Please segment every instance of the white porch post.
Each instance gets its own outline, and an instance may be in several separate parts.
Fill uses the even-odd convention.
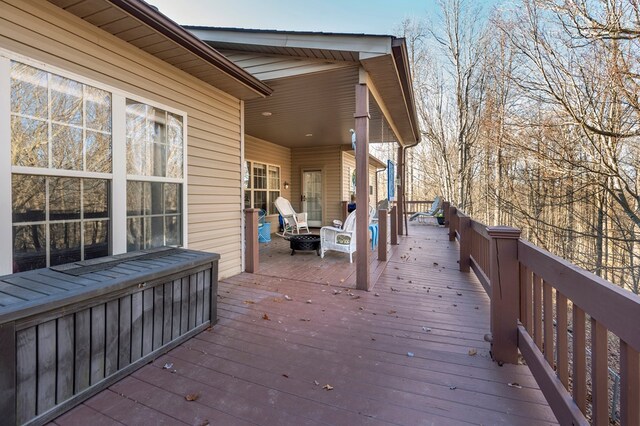
[[[357,84],[355,88],[355,110],[356,158],[356,243],[357,250],[356,271],[356,288],[360,290],[369,290],[371,286],[370,277],[370,253],[368,248],[369,202],[369,175],[368,171],[369,153],[369,92],[366,84]]]

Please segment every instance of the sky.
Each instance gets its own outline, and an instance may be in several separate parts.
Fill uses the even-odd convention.
[[[437,0],[266,0],[189,0],[185,1],[167,0],[146,0],[151,4],[159,8],[162,13],[182,25],[193,25],[303,31],[312,31],[392,35],[396,34],[401,22],[406,18],[415,16],[419,17],[436,16],[438,9]],[[472,4],[479,2],[494,5],[502,0],[471,0]]]

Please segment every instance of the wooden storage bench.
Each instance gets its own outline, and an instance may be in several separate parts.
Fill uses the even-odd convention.
[[[43,424],[52,419],[216,322],[217,276],[219,255],[175,248],[163,248],[96,259],[0,277],[0,417],[1,424]]]

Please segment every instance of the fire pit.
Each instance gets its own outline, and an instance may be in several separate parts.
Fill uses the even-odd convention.
[[[305,234],[303,235],[293,235],[288,238],[290,242],[291,255],[294,255],[296,250],[315,250],[318,256],[320,253],[320,239],[319,235],[309,234]]]

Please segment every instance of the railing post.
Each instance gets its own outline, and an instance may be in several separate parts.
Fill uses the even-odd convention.
[[[245,272],[256,273],[259,268],[259,256],[258,233],[258,209],[248,208],[250,209],[245,209],[245,225],[246,229],[245,234]]]
[[[398,221],[397,210],[396,206],[393,206],[390,211],[391,220],[390,227],[391,225],[390,241],[391,245],[398,245],[398,228],[397,223]]]
[[[404,203],[404,196],[402,193],[403,187],[398,184],[397,191],[398,196],[396,197],[397,203],[396,202],[397,222],[397,235],[404,235],[404,213],[405,215],[403,201]]]
[[[8,323],[0,324],[0,341],[2,345],[0,349],[0,385],[0,413],[2,413],[2,424],[12,425],[17,424],[16,399],[17,388],[16,383],[16,331],[14,321]]]
[[[470,272],[470,263],[471,241],[471,228],[470,217],[465,215],[459,217],[460,248],[459,251],[459,270],[462,272]]]
[[[519,313],[519,276],[518,241],[521,230],[509,227],[499,226],[497,227],[488,227],[487,231],[490,237],[490,271],[489,275],[491,286],[491,314],[492,356],[495,361],[505,363],[518,364],[517,325]]]
[[[449,209],[449,241],[455,241],[456,221],[457,210],[455,206],[450,206]]]
[[[448,201],[444,201],[443,203],[443,207],[444,223],[445,227],[448,227],[449,225],[450,214],[449,210],[450,206],[450,202]]]
[[[387,237],[388,229],[388,212],[385,208],[378,211],[378,261],[387,261],[388,247],[388,241]]]
[[[344,222],[346,219],[348,215],[348,206],[349,202],[347,201],[341,201],[341,220]]]

